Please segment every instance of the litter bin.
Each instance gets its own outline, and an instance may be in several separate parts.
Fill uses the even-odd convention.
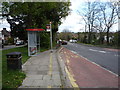
[[[7,69],[15,69],[13,70],[18,69],[22,69],[22,65],[21,58],[22,60],[21,52],[13,52],[6,54],[7,58]]]

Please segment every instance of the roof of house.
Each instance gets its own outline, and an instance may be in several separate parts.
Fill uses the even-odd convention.
[[[2,32],[1,30],[2,34],[2,35],[9,36],[10,36],[10,32],[5,29],[7,28],[3,28]]]

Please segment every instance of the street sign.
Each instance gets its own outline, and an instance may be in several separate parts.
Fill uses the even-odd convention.
[[[51,27],[52,22],[50,22],[50,23],[46,25],[46,31],[50,32],[50,37],[51,49],[51,53],[52,51],[52,25]]]
[[[50,29],[50,24],[47,24],[46,27],[46,31],[48,31],[49,33]]]

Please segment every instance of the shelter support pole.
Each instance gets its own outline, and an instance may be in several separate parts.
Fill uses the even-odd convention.
[[[40,50],[40,32],[39,34],[39,52]]]
[[[28,56],[30,56],[29,44],[30,43],[29,32],[28,30]]]

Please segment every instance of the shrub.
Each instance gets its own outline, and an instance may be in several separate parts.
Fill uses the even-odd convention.
[[[14,44],[14,39],[12,38],[8,38],[8,44]]]

